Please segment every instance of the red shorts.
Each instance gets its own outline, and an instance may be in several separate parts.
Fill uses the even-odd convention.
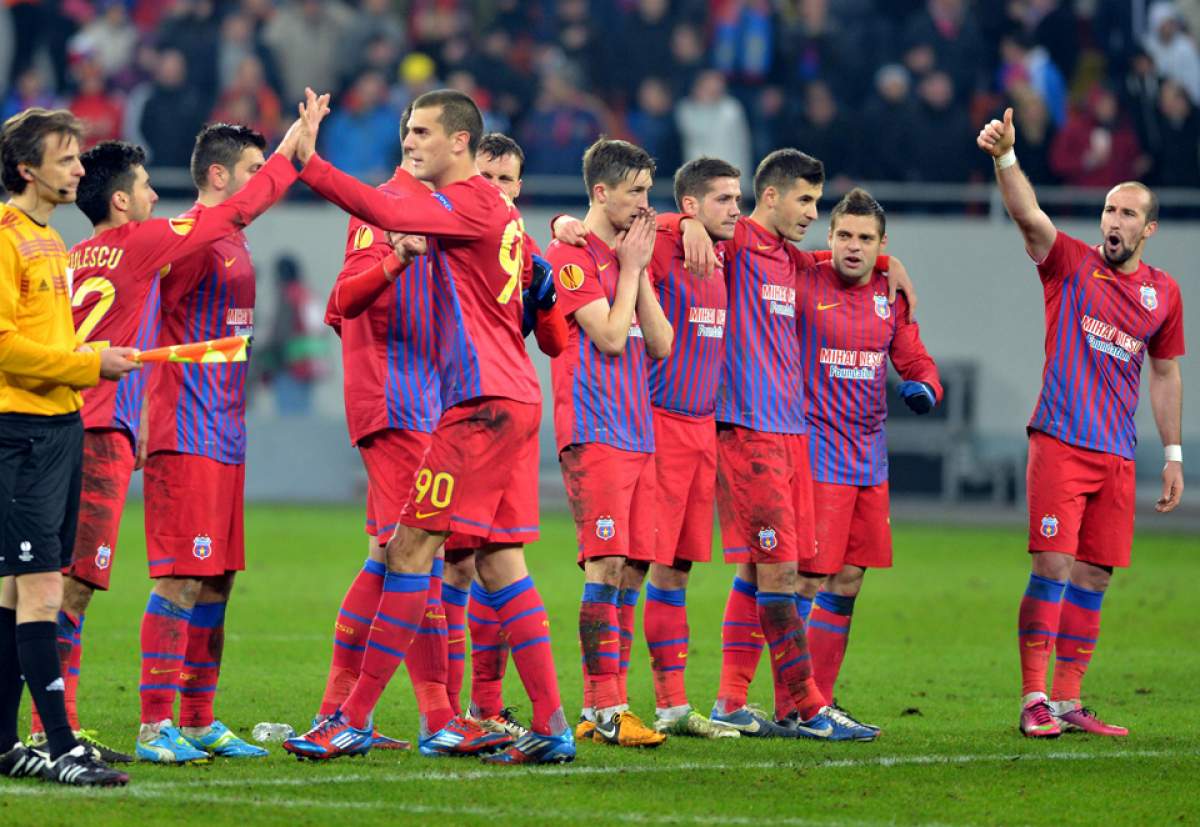
[[[446,410],[434,431],[427,454],[420,465],[398,522],[430,532],[452,532],[481,538],[484,542],[514,545],[529,543],[538,539],[538,434],[542,405],[492,397],[475,398]]]
[[[85,429],[83,441],[82,483],[78,525],[71,564],[62,571],[98,590],[108,590],[112,565],[126,496],[136,459],[134,447],[126,430],[114,429]]]
[[[814,482],[813,491],[817,556],[803,564],[803,571],[820,574],[835,574],[847,565],[869,568],[888,568],[892,566],[892,548],[889,511],[889,487],[887,482],[872,486],[859,486]]]
[[[416,473],[428,449],[431,438],[430,434],[418,431],[395,429],[386,429],[371,434],[359,442],[358,446],[368,479],[366,502],[366,533],[387,542],[395,531],[398,518],[411,491]]]
[[[214,576],[245,569],[243,510],[245,465],[226,464],[203,456],[164,451],[150,454],[144,469],[145,517],[148,562],[151,578],[170,576],[196,578]]]
[[[1072,555],[1078,560],[1100,566],[1127,567],[1130,562],[1134,528],[1136,482],[1134,461],[1117,455],[1072,446],[1040,431],[1031,431],[1027,472],[1027,498],[1029,513],[1029,551],[1034,552],[1057,552]]]
[[[569,444],[559,455],[567,497],[572,509],[576,526],[578,549],[577,561],[581,566],[586,559],[614,556],[651,563],[656,558],[656,480],[654,454],[646,452],[627,451],[600,443]]]
[[[657,564],[670,565],[675,561],[707,562],[711,560],[717,459],[715,422],[712,417],[700,418],[652,408],[655,439],[655,467],[657,495]]]
[[[717,431],[718,459],[717,500],[725,562],[754,564],[800,563],[815,556],[812,483],[806,435],[776,434],[756,431],[739,426],[720,426]]]

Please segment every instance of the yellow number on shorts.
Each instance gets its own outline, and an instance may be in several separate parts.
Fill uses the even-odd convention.
[[[454,479],[452,475],[441,471],[435,475],[429,468],[421,468],[414,483],[418,494],[417,503],[424,501],[427,494],[429,495],[429,503],[436,508],[444,508],[448,506],[453,492],[454,484]]]
[[[77,308],[82,306],[86,297],[93,292],[99,293],[99,299],[77,329],[77,341],[81,343],[86,342],[93,331],[111,307],[115,299],[115,287],[109,280],[102,277],[95,276],[85,280],[76,288],[72,301],[72,306]]]
[[[502,268],[509,278],[496,300],[503,305],[509,303],[520,282],[524,262],[523,253],[524,228],[522,219],[516,219],[509,222],[504,229],[499,254],[499,260]]]

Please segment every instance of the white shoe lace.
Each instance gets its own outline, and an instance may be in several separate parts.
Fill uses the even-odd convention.
[[[832,706],[826,706],[821,710],[824,715],[836,723],[844,727],[857,728],[862,728],[861,724],[852,718],[842,710]]]

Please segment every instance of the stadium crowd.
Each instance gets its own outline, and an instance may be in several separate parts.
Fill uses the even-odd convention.
[[[277,140],[306,84],[337,90],[335,112],[322,135],[322,153],[353,175],[378,183],[390,175],[400,153],[396,117],[416,95],[445,85],[466,92],[484,108],[487,128],[513,134],[527,152],[526,174],[576,174],[583,151],[601,134],[628,138],[649,150],[666,170],[701,154],[724,158],[745,170],[777,145],[802,146],[848,178],[924,182],[988,181],[991,172],[970,145],[976,123],[1011,103],[1023,137],[1022,162],[1033,182],[1090,186],[1134,177],[1159,186],[1200,187],[1200,51],[1193,33],[1200,27],[1200,3],[1137,0],[623,0],[3,0],[12,32],[10,61],[0,54],[3,118],[32,106],[67,106],[87,123],[87,144],[120,137],[148,147],[154,167],[186,167],[197,130],[211,119],[244,123]]]

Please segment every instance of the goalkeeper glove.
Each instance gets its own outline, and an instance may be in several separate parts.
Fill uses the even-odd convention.
[[[552,268],[549,262],[541,256],[532,255],[533,275],[530,287],[523,290],[522,296],[523,306],[522,333],[527,336],[535,329],[538,310],[551,310],[557,301],[552,276]]]
[[[936,396],[932,388],[929,384],[913,380],[908,380],[900,383],[898,390],[907,406],[915,413],[920,415],[929,413],[936,406]]]

